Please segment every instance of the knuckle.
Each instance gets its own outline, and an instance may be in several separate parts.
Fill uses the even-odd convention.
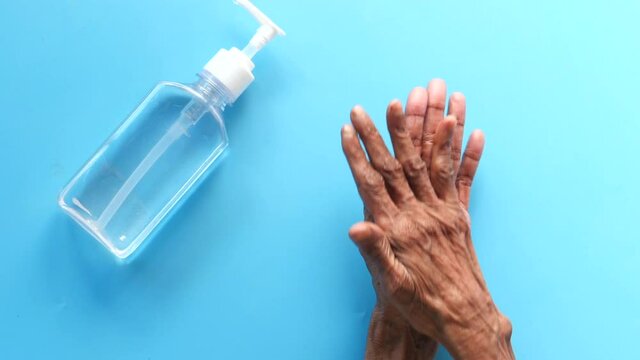
[[[451,178],[451,172],[448,168],[444,167],[441,167],[437,169],[437,177],[443,180],[447,180]]]
[[[365,221],[373,221],[373,216],[371,212],[365,207],[364,206],[363,212],[363,216]]]
[[[500,319],[500,326],[503,333],[503,336],[508,340],[510,340],[512,336],[512,331],[513,329],[511,321],[507,318],[503,316]]]
[[[466,175],[460,175],[456,180],[456,185],[459,186],[463,186],[470,187],[472,183],[472,179],[470,176]]]
[[[415,147],[420,147],[422,143],[421,139],[419,138],[421,137],[416,137],[411,139],[412,143],[414,146]]]
[[[422,144],[425,145],[432,145],[434,140],[435,134],[436,133],[427,132],[423,134],[422,140]]]
[[[381,191],[384,187],[384,181],[382,177],[378,172],[371,171],[364,175],[364,180],[362,185],[365,190],[376,193]]]
[[[438,97],[434,96],[429,98],[428,107],[438,111],[444,111],[446,104],[446,99],[443,97]]]
[[[433,167],[434,172],[435,170],[435,174],[439,179],[443,180],[447,180],[451,178],[453,174],[453,170],[451,166],[450,166],[446,163],[447,159],[439,158],[434,162]]]
[[[467,149],[464,154],[464,157],[472,160],[479,161],[481,156],[481,153],[478,151]]]
[[[367,137],[368,138],[372,138],[378,136],[378,131],[374,124],[372,123],[370,123],[366,125],[363,130],[363,136]]]
[[[456,161],[460,160],[461,156],[461,150],[458,148],[456,147],[451,149],[451,156],[452,160]]]
[[[419,157],[415,156],[406,160],[403,165],[404,170],[408,177],[413,178],[417,177],[424,172],[426,168],[426,163]]]
[[[396,159],[392,157],[388,157],[383,163],[380,170],[385,178],[392,179],[396,179],[402,176],[402,166]]]
[[[400,140],[404,141],[411,138],[411,134],[409,130],[408,131],[407,126],[406,124],[403,124],[395,126],[393,136]]]

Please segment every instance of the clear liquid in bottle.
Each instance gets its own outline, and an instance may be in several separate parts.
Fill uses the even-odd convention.
[[[142,103],[102,146],[65,188],[59,198],[59,205],[114,254],[120,258],[128,257],[151,233],[177,203],[186,195],[196,182],[225,150],[229,143],[221,113],[226,103],[224,86],[205,74],[201,80],[192,86],[168,82],[164,82],[155,87]]]

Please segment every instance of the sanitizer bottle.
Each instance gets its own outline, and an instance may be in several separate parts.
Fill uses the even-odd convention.
[[[190,190],[227,148],[228,140],[222,115],[225,106],[233,103],[254,79],[252,57],[272,39],[286,33],[247,0],[236,0],[237,4],[249,11],[261,25],[243,50],[235,48],[219,50],[198,75],[200,79],[189,85],[173,82],[160,82],[74,177],[59,195],[59,206],[118,258],[125,258],[132,254],[166,218],[172,209]]]

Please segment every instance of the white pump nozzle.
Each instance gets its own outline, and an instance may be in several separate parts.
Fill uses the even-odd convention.
[[[254,17],[261,25],[247,46],[242,50],[250,59],[263,47],[277,35],[283,36],[287,34],[248,0],[235,0],[236,4],[244,8],[254,16]]]
[[[239,95],[243,92],[254,79],[252,72],[254,65],[251,59],[269,42],[278,35],[284,36],[285,32],[248,0],[234,0],[234,3],[246,9],[261,25],[249,42],[242,51],[234,47],[229,50],[222,49],[205,65],[204,70],[208,72],[219,80],[230,90],[231,102],[235,101]]]

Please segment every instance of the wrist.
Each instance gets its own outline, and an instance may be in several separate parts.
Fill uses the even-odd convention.
[[[437,342],[427,336],[421,334],[414,330],[394,307],[377,304],[372,313],[367,341],[366,360],[392,360],[396,359],[401,360],[409,359],[422,360],[433,359],[437,348]]]
[[[515,359],[511,346],[512,325],[509,319],[498,311],[497,307],[491,302],[485,311],[479,312],[464,322],[459,322],[453,321],[444,327],[445,336],[442,340],[443,344],[455,359],[471,360],[482,359]]]

